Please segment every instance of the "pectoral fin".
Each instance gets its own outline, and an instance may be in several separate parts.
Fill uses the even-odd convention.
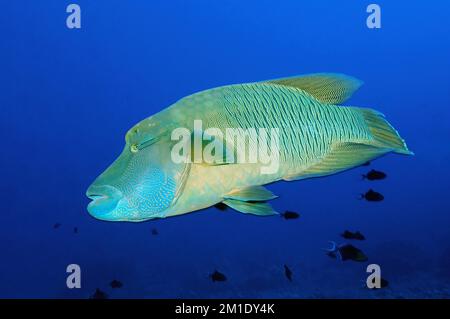
[[[191,144],[190,155],[191,161],[197,164],[214,166],[221,165],[235,164],[236,153],[218,136],[212,136],[204,132],[200,132],[194,131],[191,135]],[[201,141],[197,147],[195,143],[196,140]],[[228,156],[232,154],[234,156]],[[205,158],[206,155],[209,158]]]
[[[270,204],[263,202],[249,202],[231,199],[224,199],[223,203],[239,212],[247,214],[251,214],[261,216],[269,216],[279,214],[275,211],[274,211]]]

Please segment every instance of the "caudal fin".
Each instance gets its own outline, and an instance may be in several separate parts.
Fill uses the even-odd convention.
[[[383,114],[375,110],[369,109],[360,108],[359,110],[362,114],[373,138],[371,145],[381,148],[389,149],[393,152],[401,154],[410,155],[414,155],[414,153],[409,150],[404,140],[400,136],[398,132],[391,126],[385,118]]]

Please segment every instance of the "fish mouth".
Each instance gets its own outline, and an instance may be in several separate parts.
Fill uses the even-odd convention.
[[[111,216],[109,216],[112,211],[114,211],[123,195],[121,191],[114,187],[109,185],[91,185],[86,192],[86,196],[91,200],[87,207],[88,212],[94,217],[98,219],[106,220],[110,220]]]

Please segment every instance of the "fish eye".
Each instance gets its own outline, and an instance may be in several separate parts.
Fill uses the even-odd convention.
[[[130,148],[131,152],[134,153],[138,152],[139,149],[137,144],[132,144]]]

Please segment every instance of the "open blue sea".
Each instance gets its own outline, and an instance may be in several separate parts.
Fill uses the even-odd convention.
[[[371,29],[366,26],[368,1],[294,0],[161,1],[89,0],[1,1],[0,12],[0,130],[1,134],[0,173],[0,298],[90,298],[97,288],[114,298],[450,298],[450,26],[448,1],[401,1],[373,0],[381,7],[381,29]],[[317,72],[340,72],[359,78],[365,83],[346,104],[377,109],[384,114],[405,139],[415,156],[388,155],[363,166],[336,175],[293,182],[277,182],[267,187],[280,197],[271,202],[277,212],[292,211],[300,214],[299,219],[287,220],[279,216],[260,217],[212,208],[181,216],[138,223],[107,222],[94,219],[87,211],[86,188],[121,153],[126,132],[136,123],[192,93],[223,85],[256,81]],[[356,246],[368,256],[368,262],[342,261],[328,257],[323,249],[329,247],[329,241]],[[377,263],[389,286],[371,291],[366,286],[366,266]],[[66,285],[68,264],[78,264],[81,270],[81,288],[69,289]],[[72,2],[81,8],[81,28],[68,29],[66,8]],[[371,188],[385,196],[382,202],[359,201],[359,196]],[[368,181],[360,176],[372,169],[386,172],[387,178],[377,181]],[[359,231],[367,238],[361,241],[345,239],[339,235],[346,230]],[[226,275],[226,282],[213,282],[209,275],[216,270]],[[284,264],[293,272],[292,283],[285,276]],[[111,280],[119,280],[124,286],[114,289],[110,285]]]

